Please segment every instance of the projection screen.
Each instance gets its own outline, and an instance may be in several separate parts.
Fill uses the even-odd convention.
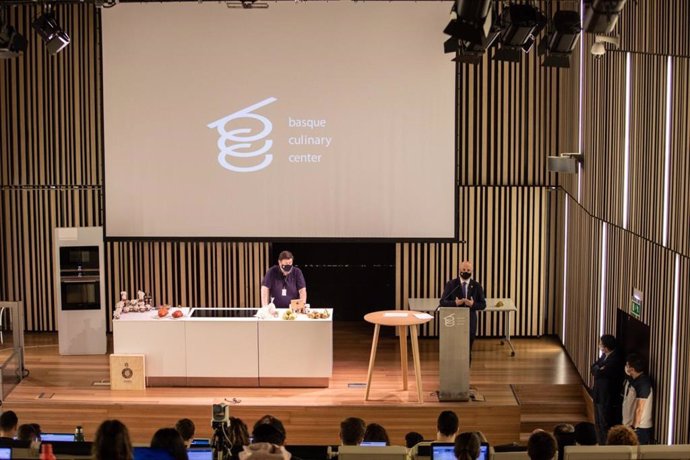
[[[106,237],[335,238],[453,239],[455,231],[455,67],[449,56],[442,54],[443,28],[447,23],[451,4],[442,2],[270,2],[268,9],[230,9],[221,3],[123,3],[102,11]]]

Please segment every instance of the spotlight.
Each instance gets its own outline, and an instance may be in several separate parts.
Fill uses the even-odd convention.
[[[11,26],[0,22],[0,59],[8,59],[16,57],[22,52],[26,50],[27,40]]]
[[[503,61],[519,62],[523,53],[529,52],[535,42],[535,37],[539,35],[546,23],[546,18],[541,11],[530,5],[524,4],[511,4],[501,13],[501,24],[503,29],[500,35],[501,47],[495,54],[495,59]]]
[[[56,55],[70,43],[70,38],[61,28],[58,24],[53,13],[51,11],[47,11],[33,21],[32,26],[36,32],[40,35],[45,42],[47,51],[52,55]]]
[[[444,44],[444,53],[457,53],[453,61],[475,63],[480,62],[486,50],[494,43],[500,32],[498,28],[493,26],[492,0],[457,0],[451,11],[451,19],[443,32],[451,37]]]
[[[621,12],[627,0],[594,0],[590,3],[586,2],[586,6],[584,20],[584,30],[589,33],[611,33],[616,26],[620,12]]]
[[[570,56],[576,45],[581,31],[579,13],[575,11],[560,10],[555,13],[553,17],[553,31],[548,35],[546,39],[540,42],[539,50],[539,54],[545,54],[543,65],[547,67],[564,67],[566,68],[570,66]]]

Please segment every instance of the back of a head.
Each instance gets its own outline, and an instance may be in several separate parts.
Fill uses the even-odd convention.
[[[408,449],[409,449],[420,443],[424,441],[424,438],[422,434],[417,432],[412,431],[414,432],[408,432],[405,436],[405,444]]]
[[[37,433],[34,424],[24,424],[19,426],[17,430],[17,440],[22,441],[34,441],[40,438],[40,433]]]
[[[616,349],[617,345],[617,342],[615,336],[608,334],[606,334],[601,336],[600,340],[602,344],[603,345],[608,349],[612,351]]]
[[[390,440],[388,434],[386,430],[382,425],[375,423],[370,423],[366,428],[364,433],[363,440],[365,442],[385,442],[387,446],[390,445]]]
[[[194,438],[195,432],[195,425],[193,421],[187,418],[183,418],[176,423],[175,428],[178,432],[184,441],[187,442]]]
[[[281,421],[277,418],[271,415],[265,415],[258,420],[254,425],[252,433],[252,437],[256,438],[257,434],[256,433],[258,427],[262,425],[270,425],[281,435],[276,439],[280,439],[280,442],[266,441],[256,441],[256,439],[252,442],[272,442],[273,444],[282,445],[285,443],[286,435],[286,431]]]
[[[555,457],[557,450],[557,442],[553,435],[542,430],[540,430],[532,433],[528,441],[527,450],[529,456],[531,460],[551,460]]]
[[[267,443],[274,444],[280,446],[284,444],[285,438],[284,434],[279,431],[274,425],[267,423],[256,425],[252,433],[252,444]]]
[[[175,460],[188,460],[187,452],[182,438],[178,431],[174,428],[160,428],[152,437],[150,446],[151,448],[164,450],[170,453]]]
[[[240,419],[235,417],[229,417],[230,424],[228,432],[228,436],[231,443],[235,446],[235,445],[244,446],[249,444],[249,434],[247,425]]]
[[[630,446],[635,446],[639,445],[639,441],[637,436],[635,432],[630,427],[623,425],[616,425],[609,430],[607,437],[607,445]]]
[[[461,460],[475,460],[479,457],[481,445],[481,442],[478,435],[472,432],[465,432],[456,436],[454,450],[456,459]]]
[[[340,437],[343,445],[350,446],[358,445],[363,441],[366,425],[363,419],[355,417],[349,417],[342,421],[340,425]]]
[[[575,435],[576,443],[580,445],[585,445],[589,446],[597,444],[597,440],[596,431],[594,424],[590,422],[581,422],[575,425]]]
[[[17,429],[18,421],[18,417],[14,411],[8,410],[10,411],[4,411],[0,416],[0,430],[5,433],[11,432]]]
[[[94,460],[133,460],[133,455],[132,446],[128,430],[124,424],[118,420],[106,420],[100,425],[95,434],[93,445],[93,456]]]
[[[455,412],[451,411],[444,411],[439,414],[437,421],[437,428],[438,432],[444,436],[452,436],[456,434],[459,428],[459,421],[458,417]]]
[[[268,443],[255,443],[245,447],[243,451],[239,453],[239,460],[283,460],[289,458],[289,455],[279,446]]]

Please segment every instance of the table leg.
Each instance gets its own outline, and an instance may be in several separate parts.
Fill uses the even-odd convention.
[[[369,399],[370,388],[373,370],[375,362],[376,353],[380,329],[380,325],[376,324],[375,326],[370,357],[367,379],[367,385],[366,389],[365,400]]]
[[[510,334],[512,323],[513,316],[515,313],[515,311],[509,311],[507,317],[508,315],[508,327],[506,333],[506,338],[509,345],[511,349],[511,356],[515,356],[515,350],[512,344],[511,337],[510,339]]]
[[[407,326],[398,326],[399,337],[400,343],[401,365],[402,374],[403,382],[403,390],[408,390],[408,366],[407,343]]]
[[[421,368],[419,354],[418,338],[417,327],[416,325],[410,325],[410,332],[412,344],[413,356],[418,395],[418,402],[423,404],[423,394],[421,372]]]

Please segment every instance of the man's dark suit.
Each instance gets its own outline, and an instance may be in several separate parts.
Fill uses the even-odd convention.
[[[485,295],[483,289],[479,283],[472,279],[469,280],[468,285],[467,294],[464,296],[462,284],[463,280],[459,278],[455,278],[447,282],[440,301],[440,305],[444,307],[456,307],[455,301],[456,297],[461,299],[465,298],[474,300],[474,303],[470,310],[469,316],[470,318],[470,343],[472,344],[476,335],[477,323],[477,311],[486,309],[486,304]],[[464,305],[458,308],[466,308]]]
[[[605,444],[608,430],[613,426],[621,423],[622,415],[622,390],[624,378],[624,360],[617,350],[613,350],[607,357],[604,353],[591,367],[591,372],[594,377],[594,385],[592,389],[592,395],[595,408],[595,419],[599,444]]]

